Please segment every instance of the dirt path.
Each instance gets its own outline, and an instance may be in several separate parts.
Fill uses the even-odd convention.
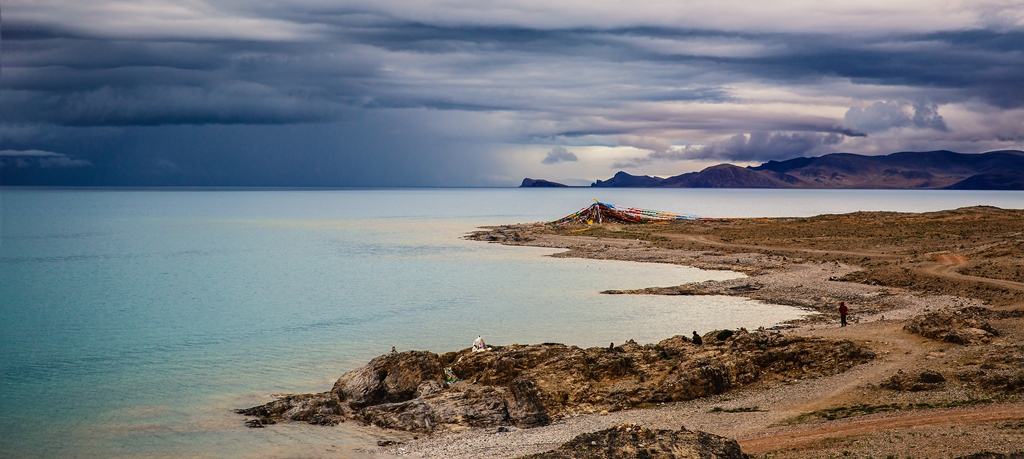
[[[901,322],[887,322],[879,321],[842,328],[820,329],[806,334],[836,339],[850,339],[870,342],[869,347],[879,355],[876,361],[834,377],[837,381],[823,390],[814,391],[808,394],[809,402],[791,407],[791,411],[808,412],[844,404],[850,401],[850,394],[856,393],[855,388],[868,383],[875,384],[899,370],[911,367],[934,346],[923,339],[903,331]]]
[[[969,259],[962,255],[942,254],[935,256],[935,262],[922,263],[914,270],[922,274],[939,277],[987,284],[1020,291],[1024,291],[1024,283],[1006,280],[966,275],[957,271],[968,263]],[[797,248],[728,243],[703,235],[679,234],[664,235],[671,239],[695,242],[708,245],[741,249],[747,249],[768,250],[780,252],[816,254],[830,254],[867,257],[885,259],[893,259],[900,258],[899,255],[880,253],[882,252]]]
[[[981,277],[962,274],[957,271],[969,263],[967,257],[956,255],[941,255],[934,258],[935,262],[924,263],[912,268],[918,274],[945,279],[984,284],[1024,293],[1024,283],[1001,279]],[[1024,307],[1024,303],[1017,302],[1000,306],[996,305],[988,306],[993,309],[1002,310],[1010,310]]]
[[[722,426],[706,425],[710,432],[742,439],[750,439],[762,436],[774,424],[807,412],[857,403],[861,401],[858,397],[863,390],[902,369],[914,367],[917,361],[935,347],[901,330],[901,325],[895,322],[873,322],[842,328],[833,328],[809,330],[799,333],[837,339],[858,339],[867,344],[879,356],[876,360],[859,366],[837,375],[809,380],[770,389],[733,394],[726,407],[758,407],[763,412],[755,422],[731,423]],[[723,418],[719,415],[706,413],[694,413],[694,415],[706,418],[710,423]]]
[[[889,414],[865,416],[861,418],[830,422],[823,425],[818,424],[797,428],[783,428],[771,431],[766,436],[738,440],[745,453],[758,453],[800,447],[830,438],[869,434],[889,430],[935,426],[975,424],[1024,420],[1024,404],[1005,404],[1003,405],[902,412],[895,415]]]
[[[901,429],[931,426],[986,424],[1001,421],[1024,421],[1024,404],[1016,403],[955,408],[901,411],[854,417],[841,420],[792,426],[769,427],[773,424],[795,415],[838,406],[846,406],[862,402],[857,397],[866,384],[875,384],[899,370],[916,367],[930,353],[942,346],[902,331],[902,323],[882,321],[841,328],[816,329],[806,333],[831,338],[858,338],[868,341],[880,358],[875,362],[862,365],[842,374],[801,385],[797,396],[788,395],[778,407],[765,407],[770,411],[774,408],[780,411],[769,424],[759,423],[741,431],[731,432],[741,445],[744,452],[757,453],[797,448],[827,439],[870,434]]]
[[[1020,292],[1024,292],[1024,283],[1009,280],[968,275],[960,273],[959,270],[969,265],[973,261],[964,255],[940,253],[934,256],[932,261],[915,265],[906,264],[912,271],[925,276],[989,285]],[[877,260],[899,260],[902,256],[873,251],[861,250],[854,251],[765,246],[753,246],[746,244],[736,244],[719,241],[704,235],[677,234],[667,236],[679,240],[684,240],[708,245],[749,250],[753,249],[798,254],[831,255],[840,255],[871,258]],[[1016,303],[1000,306],[990,306],[996,309],[1016,309],[1022,307],[1024,303]]]
[[[1020,291],[1024,291],[1024,283],[1000,279],[980,277],[961,274],[956,271],[966,263],[945,264],[940,262],[938,263],[925,263],[918,266],[915,270],[920,273],[932,276],[953,279],[982,283]]]
[[[800,253],[810,253],[822,255],[831,254],[889,259],[899,258],[899,255],[888,254],[871,251],[860,251],[817,249],[744,244],[727,243],[707,236],[686,234],[666,234],[661,235],[670,239],[694,242],[715,246],[735,248],[746,250],[767,250],[779,252]]]

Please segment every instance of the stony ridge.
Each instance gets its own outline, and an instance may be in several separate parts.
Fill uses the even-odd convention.
[[[622,424],[608,429],[580,435],[556,449],[542,453],[523,456],[518,459],[630,459],[635,458],[658,459],[681,459],[688,458],[715,459],[743,459],[747,458],[735,440],[699,431],[690,431],[684,428],[677,431],[665,430],[654,430],[632,424]]]
[[[328,393],[283,396],[264,405],[237,411],[241,414],[256,417],[249,425],[259,427],[282,420],[328,425],[351,419],[381,427],[418,432],[457,427],[513,426],[526,428],[546,425],[567,415],[613,411],[705,397],[763,381],[812,377],[840,372],[875,356],[849,341],[791,336],[768,330],[728,332],[713,331],[703,335],[703,345],[697,345],[684,336],[675,336],[656,344],[640,345],[631,341],[622,345],[583,349],[562,344],[516,345],[496,347],[486,352],[458,351],[440,355],[425,351],[397,352],[376,357],[363,367],[342,375]],[[450,369],[460,380],[446,383],[444,369]]]
[[[960,189],[1024,190],[1024,152],[1008,150],[974,154],[965,154],[948,151],[904,152],[875,156],[846,153],[834,153],[816,157],[804,157],[781,161],[771,161],[754,167],[742,167],[731,164],[719,164],[698,171],[665,178],[633,175],[620,171],[608,180],[598,180],[590,186],[596,187],[687,188],[845,188],[868,189]]]

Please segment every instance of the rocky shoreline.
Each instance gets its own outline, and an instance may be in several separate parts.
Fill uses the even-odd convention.
[[[713,223],[688,227],[601,227],[585,233],[538,224],[490,228],[467,236],[482,241],[567,249],[553,256],[671,263],[744,272],[750,277],[670,287],[601,292],[607,294],[730,295],[795,306],[818,312],[781,330],[731,330],[704,333],[701,346],[681,335],[648,346],[630,342],[617,346],[585,349],[557,344],[496,347],[487,352],[461,351],[438,355],[421,350],[387,354],[341,377],[329,393],[285,396],[261,406],[239,411],[256,427],[284,420],[330,425],[349,420],[417,434],[416,438],[370,450],[377,456],[451,457],[636,457],[637,445],[666,445],[661,441],[611,441],[611,429],[627,426],[665,439],[678,437],[680,425],[734,438],[747,454],[771,452],[771,457],[816,457],[907,453],[938,456],[1009,457],[1024,440],[1024,323],[1024,285],[1011,276],[976,277],[1019,264],[1020,212],[983,209],[908,215],[903,227],[914,228],[916,220],[947,222],[961,217],[976,225],[1003,232],[960,240],[959,253],[926,251],[946,246],[933,235],[894,241],[892,231],[868,226],[808,241],[800,225],[814,227],[815,218]],[[594,431],[633,456],[558,455],[559,446],[581,451]],[[839,328],[835,307],[841,300],[851,304],[851,327]],[[875,221],[858,216],[867,225],[903,217],[880,212]],[[950,282],[906,282],[909,276],[933,276]],[[909,450],[879,440],[897,435]],[[951,270],[945,260],[954,260],[969,276]],[[974,258],[995,251],[1004,257]],[[920,418],[919,410],[930,410],[934,414]]]
[[[505,427],[528,428],[548,425],[567,416],[615,411],[702,398],[757,383],[835,374],[873,358],[875,354],[848,341],[801,337],[768,330],[749,331],[718,330],[704,334],[701,345],[684,336],[676,336],[652,345],[640,345],[631,341],[619,346],[587,348],[554,344],[499,346],[481,353],[467,349],[440,355],[425,351],[397,352],[374,358],[365,367],[343,374],[329,393],[285,396],[261,406],[242,410],[238,413],[257,418],[249,422],[259,427],[285,420],[332,426],[349,419],[385,428],[426,433],[470,427]],[[445,381],[446,374],[457,375],[458,381]]]

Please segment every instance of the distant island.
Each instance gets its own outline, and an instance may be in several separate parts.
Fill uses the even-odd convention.
[[[520,187],[568,187],[568,185],[541,179],[524,178]]]
[[[902,152],[881,156],[873,156],[845,153],[834,153],[818,157],[803,157],[780,161],[769,161],[758,166],[742,167],[729,164],[719,164],[700,171],[665,178],[632,175],[621,171],[608,180],[596,180],[591,187],[672,188],[785,188],[832,189],[948,189],[971,190],[1024,190],[1024,152],[1015,150],[996,151],[978,154],[965,154],[942,150],[926,152]],[[544,180],[525,179],[521,187],[553,186],[560,187],[565,185]]]

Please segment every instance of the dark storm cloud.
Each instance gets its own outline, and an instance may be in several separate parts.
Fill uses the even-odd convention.
[[[534,59],[550,56],[585,56],[611,61],[685,65],[679,73],[729,72],[743,77],[734,79],[764,78],[793,83],[823,78],[842,77],[864,84],[880,84],[953,90],[945,96],[948,101],[977,97],[999,107],[1020,107],[1024,102],[1024,85],[1018,84],[1024,77],[1024,32],[991,30],[918,34],[888,34],[882,37],[812,34],[762,33],[755,34],[704,30],[643,27],[614,29],[533,30],[520,28],[444,27],[415,24],[399,24],[395,27],[377,29],[359,35],[369,44],[385,49],[431,53],[473,52],[483,54],[494,52],[525,54]],[[749,47],[755,56],[722,55],[687,49],[687,44],[704,40]],[[709,88],[702,93],[692,90],[681,92],[684,100],[726,100],[728,93],[718,88]],[[678,42],[682,48],[668,52],[644,45],[649,40],[665,40]],[[660,75],[634,75],[643,82],[657,82]],[[671,89],[651,99],[673,100]]]
[[[711,159],[731,161],[758,161],[766,159],[783,159],[807,155],[822,146],[834,146],[844,142],[844,137],[838,134],[790,133],[775,133],[758,132],[747,135],[738,134],[724,141],[705,146],[687,149],[686,156],[692,159]]]
[[[37,24],[5,24],[3,31],[7,64],[2,83],[22,109],[4,120],[80,125],[131,124],[134,116],[138,124],[285,123],[332,119],[330,105],[437,108],[443,110],[536,110],[557,112],[613,106],[619,102],[701,101],[715,103],[734,100],[727,85],[759,78],[788,86],[842,76],[857,82],[939,89],[935,98],[944,102],[976,98],[1004,108],[1024,105],[1024,35],[1014,32],[981,31],[958,33],[894,35],[881,38],[775,33],[744,33],[659,27],[536,29],[522,27],[413,24],[381,16],[346,14],[325,18],[325,41],[309,43],[210,39],[176,40],[114,40]],[[83,101],[110,97],[110,106],[82,108]],[[138,91],[96,91],[108,87],[146,87]],[[560,62],[579,73],[551,70]],[[505,75],[488,84],[479,80],[498,73]],[[171,109],[161,107],[170,97],[177,101]],[[406,71],[397,73],[388,64],[402,64]],[[261,88],[256,95],[239,87]],[[552,100],[545,89],[562,93]],[[514,79],[508,72],[524,71]]]
[[[679,148],[674,148],[667,144],[643,138],[620,137],[620,142],[626,145],[650,151],[649,155],[613,164],[613,168],[630,168],[648,164],[655,160],[709,160],[746,162],[785,159],[819,153],[820,147],[830,147],[841,144],[845,136],[835,133],[826,134],[806,133],[756,132],[749,134],[737,134],[725,140],[706,145],[696,145]]]
[[[33,91],[12,91],[0,97],[4,106],[8,108],[0,118],[4,122],[46,122],[69,126],[136,126],[171,124],[277,124],[308,121],[320,121],[330,116],[330,108],[319,102],[285,94],[268,87],[255,84],[236,83],[212,88],[177,86],[140,85],[133,88],[118,88],[104,87],[94,90],[55,94]]]
[[[847,78],[858,84],[888,85],[937,90],[945,102],[977,98],[997,107],[1012,108],[1024,106],[1024,85],[1018,84],[1024,77],[1024,33],[1016,31],[979,30],[967,32],[900,35],[870,38],[788,35],[771,37],[785,45],[787,51],[775,56],[740,60],[735,63],[770,77],[782,79],[802,79],[811,76]]]
[[[630,145],[616,140],[650,138],[660,146],[635,162],[694,159],[753,161],[822,152],[851,136],[869,145],[877,136],[894,136],[904,131],[941,140],[951,136],[987,143],[1021,138],[1012,116],[999,129],[958,127],[949,114],[950,104],[969,104],[976,113],[1011,113],[1024,107],[1024,33],[1011,11],[988,5],[970,7],[977,20],[957,22],[892,1],[873,6],[915,13],[914,19],[867,11],[863,20],[846,13],[846,7],[824,14],[780,13],[760,4],[737,6],[695,5],[693,13],[663,5],[629,6],[603,2],[536,5],[505,1],[490,3],[436,0],[414,3],[304,0],[290,3],[261,3],[208,0],[182,4],[153,1],[133,9],[102,0],[57,1],[52,4],[15,0],[4,5],[0,139],[12,148],[69,151],[97,166],[123,161],[132,149],[117,144],[129,141],[154,148],[179,127],[234,126],[259,132],[269,126],[332,126],[303,133],[345,132],[310,147],[330,157],[302,156],[309,168],[321,161],[362,167],[367,171],[395,169],[379,177],[419,177],[422,167],[396,160],[418,150],[457,170],[445,155],[466,159],[462,152],[491,151],[490,145],[549,144]],[[239,142],[216,151],[225,158],[217,166],[251,175],[251,149]],[[172,164],[152,172],[197,173],[186,152],[171,152],[131,164]],[[376,137],[416,132],[411,140],[384,144],[395,151],[383,153]],[[291,153],[299,139],[281,137],[273,151]],[[667,139],[702,147],[673,148]],[[268,160],[266,174],[283,169]],[[436,183],[448,183],[439,165]],[[314,182],[342,184],[324,176]],[[202,137],[221,130],[195,130]],[[486,157],[474,166],[486,170]]]

